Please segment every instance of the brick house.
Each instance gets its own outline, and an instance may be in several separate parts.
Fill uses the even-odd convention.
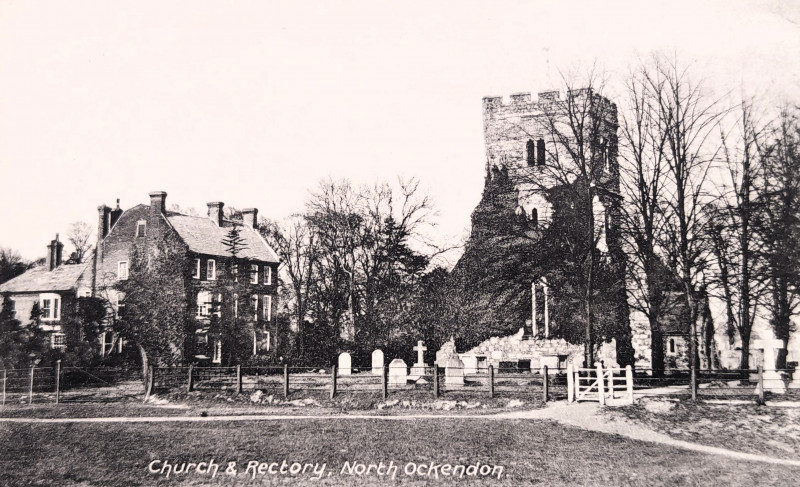
[[[254,208],[241,210],[243,221],[236,223],[224,217],[224,205],[221,201],[208,203],[208,218],[181,214],[166,209],[166,191],[150,192],[150,205],[140,204],[124,211],[119,208],[112,209],[105,205],[98,206],[97,246],[93,265],[93,295],[101,296],[109,301],[116,315],[124,305],[124,297],[112,287],[120,280],[128,279],[134,246],[152,247],[158,241],[166,240],[184,252],[192,267],[185,284],[187,302],[191,303],[198,327],[192,348],[196,360],[220,363],[222,355],[222,343],[217,340],[209,340],[209,326],[213,314],[220,316],[224,304],[245,322],[253,338],[253,355],[268,355],[275,352],[277,332],[275,314],[276,306],[278,257],[258,232],[258,210]],[[230,251],[223,242],[234,224],[240,225],[242,239],[245,249],[237,256],[239,264],[233,265]],[[222,285],[234,282],[245,292],[233,295],[235,303],[221,303],[222,295],[215,292]]]
[[[48,251],[45,261],[45,265],[34,268],[0,285],[0,295],[9,299],[16,319],[24,325],[30,324],[32,311],[37,303],[39,307],[41,328],[50,334],[50,347],[64,349],[66,345],[65,336],[61,327],[61,320],[74,316],[78,310],[78,298],[92,296],[92,282],[91,267],[88,263],[67,265],[62,262],[63,245],[57,234],[47,247]]]

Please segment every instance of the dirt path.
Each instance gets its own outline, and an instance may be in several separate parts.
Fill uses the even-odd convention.
[[[790,460],[708,446],[674,439],[666,435],[634,423],[617,420],[610,420],[599,414],[599,405],[591,403],[568,404],[564,402],[550,403],[546,408],[531,410],[512,411],[490,415],[425,414],[389,415],[384,416],[363,414],[359,415],[260,415],[212,416],[103,417],[95,418],[0,418],[0,423],[133,423],[264,421],[297,421],[321,419],[399,421],[438,419],[479,420],[538,419],[555,421],[562,424],[612,435],[618,435],[636,440],[666,445],[678,448],[742,460],[790,466],[800,466],[800,460]]]

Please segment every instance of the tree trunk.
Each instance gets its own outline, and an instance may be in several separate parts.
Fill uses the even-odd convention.
[[[143,347],[139,344],[136,344],[139,350],[141,361],[143,382],[147,385],[147,379],[148,369],[149,363],[147,353]]]
[[[652,372],[654,377],[659,377],[663,376],[664,370],[664,345],[663,336],[660,327],[655,318],[650,318],[651,342],[651,364]]]
[[[743,329],[740,331],[741,339],[741,348],[740,369],[745,370],[749,369],[750,338],[750,329]]]

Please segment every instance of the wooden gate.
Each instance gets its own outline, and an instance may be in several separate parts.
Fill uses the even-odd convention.
[[[633,376],[631,367],[620,368],[608,367],[604,369],[599,363],[595,368],[574,368],[569,364],[567,369],[568,389],[568,399],[569,403],[583,401],[597,401],[602,405],[606,405],[607,399],[628,398],[628,403],[633,404]]]

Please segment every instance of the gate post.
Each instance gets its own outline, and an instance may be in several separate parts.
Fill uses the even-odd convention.
[[[692,401],[697,401],[697,372],[695,367],[691,367],[690,378],[691,397]]]
[[[573,403],[575,399],[575,378],[573,372],[573,365],[570,363],[568,363],[567,368],[567,385],[568,399],[568,403]]]
[[[332,399],[334,398],[336,394],[337,384],[337,366],[333,364],[332,368],[331,377],[332,382],[331,387],[330,398]]]
[[[61,364],[61,360],[56,360],[55,379],[55,403],[59,405],[60,397],[60,386]]]
[[[386,400],[388,396],[388,366],[384,366],[382,369],[382,395],[384,400]]]
[[[4,367],[3,372],[3,376],[2,397],[2,404],[3,408],[5,406],[6,398],[6,391],[7,375],[7,371]]]
[[[549,385],[548,366],[544,364],[543,369],[543,400],[545,403],[549,401]]]
[[[631,365],[626,365],[626,383],[628,396],[630,404],[634,404],[633,376],[633,373]]]
[[[190,364],[188,370],[188,375],[187,392],[192,392],[194,387],[193,380],[193,364]]]
[[[439,398],[440,393],[439,386],[439,371],[438,362],[434,362],[433,367],[434,372],[433,375],[433,389],[435,398]]]
[[[29,405],[32,404],[33,389],[34,381],[34,366],[32,366],[30,370],[29,399]]]
[[[757,368],[758,378],[757,395],[758,393],[757,400],[757,405],[765,405],[765,394],[763,374],[763,366],[759,365]]]
[[[597,375],[597,381],[598,393],[599,401],[600,405],[605,405],[604,375],[603,373],[602,364],[598,363],[596,367]]]
[[[284,399],[287,399],[289,394],[289,375],[288,364],[284,364]]]
[[[241,395],[242,391],[242,379],[241,366],[240,364],[236,366],[236,393]]]
[[[488,378],[489,386],[489,392],[490,398],[494,398],[494,369],[493,365],[490,364],[488,368],[488,372],[489,376]]]

